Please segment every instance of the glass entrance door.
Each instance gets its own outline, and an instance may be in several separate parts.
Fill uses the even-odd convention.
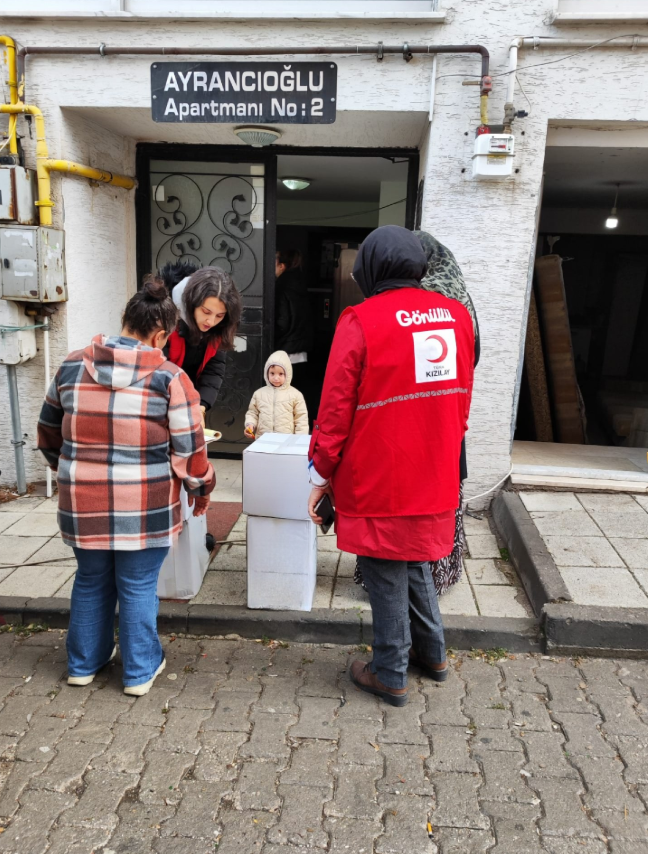
[[[157,270],[169,261],[188,261],[199,267],[218,266],[232,275],[243,302],[243,316],[234,352],[227,354],[227,369],[218,401],[208,414],[206,426],[223,432],[223,438],[215,448],[222,452],[240,453],[247,442],[243,436],[245,413],[254,390],[262,385],[263,274],[264,270],[264,204],[265,172],[263,163],[237,163],[152,160],[150,166],[151,234],[151,269]]]

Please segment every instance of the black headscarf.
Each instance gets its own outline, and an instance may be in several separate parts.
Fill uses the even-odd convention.
[[[427,260],[420,241],[411,231],[398,226],[388,225],[374,230],[363,242],[357,255],[353,270],[353,277],[366,298],[391,289],[414,287],[419,287],[427,268]]]

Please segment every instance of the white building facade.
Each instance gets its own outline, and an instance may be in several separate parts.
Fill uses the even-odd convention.
[[[44,115],[50,156],[138,178],[137,190],[127,190],[64,174],[52,174],[53,224],[64,231],[68,299],[52,317],[51,356],[53,371],[70,350],[85,346],[94,334],[118,332],[123,306],[135,291],[148,253],[154,266],[155,235],[146,234],[146,206],[156,199],[151,173],[182,153],[175,146],[191,146],[185,159],[232,164],[235,145],[249,164],[254,152],[232,133],[237,124],[255,124],[254,115],[226,123],[156,122],[152,119],[151,65],[157,61],[297,62],[330,60],[337,65],[336,121],[329,124],[278,124],[281,151],[324,153],[330,149],[418,153],[418,174],[408,181],[421,196],[408,202],[413,213],[418,200],[420,226],[451,248],[462,268],[481,323],[481,351],[468,434],[469,496],[487,490],[509,472],[523,357],[532,268],[536,252],[546,146],[648,148],[648,19],[645,1],[513,0],[492,3],[452,0],[434,2],[222,2],[218,0],[58,0],[39,2],[5,0],[1,31],[23,47],[51,47],[49,54],[27,53],[18,63],[25,82],[23,102],[39,106]],[[520,42],[512,104],[530,115],[513,120],[515,151],[511,175],[493,181],[472,178],[472,158],[480,114],[480,54],[435,54],[435,45],[483,45],[490,54],[489,122],[503,125],[513,39],[536,37],[536,44]],[[43,351],[40,331],[38,357],[17,368],[28,482],[44,479],[44,464],[35,448],[36,423],[43,393]],[[7,385],[0,372],[0,483],[15,482]],[[354,53],[356,45],[375,48],[380,43],[391,46],[429,45],[429,56],[418,53],[405,62],[403,56]],[[35,129],[22,115],[17,124],[27,167],[35,167]],[[336,56],[295,55],[291,49],[314,45],[349,48]],[[181,49],[241,48],[239,56],[183,55]],[[271,195],[255,213],[265,231],[272,228]],[[258,318],[261,356],[270,351],[266,320]],[[272,180],[266,160],[273,147],[261,151],[266,171],[250,169],[249,175]],[[94,54],[76,55],[56,51],[68,47],[93,47]],[[285,48],[285,54],[258,55],[262,47]],[[8,64],[0,67],[8,103]],[[151,54],[128,54],[127,47],[150,48]],[[161,47],[177,48],[178,56],[162,57]],[[262,287],[257,294],[258,311],[265,311]],[[142,177],[143,151],[147,152],[148,173]],[[6,131],[8,117],[0,115],[0,130]],[[112,56],[106,49],[120,47],[125,51]]]

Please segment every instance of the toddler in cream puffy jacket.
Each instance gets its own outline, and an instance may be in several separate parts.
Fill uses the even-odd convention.
[[[293,372],[288,353],[280,350],[272,354],[265,363],[264,374],[266,385],[254,393],[245,417],[245,435],[249,438],[257,438],[266,433],[271,432],[289,434],[308,434],[309,430],[308,412],[303,394],[291,386]]]

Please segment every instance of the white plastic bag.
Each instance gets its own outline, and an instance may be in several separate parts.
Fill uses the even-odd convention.
[[[169,552],[161,568],[158,580],[157,594],[160,599],[191,599],[198,593],[209,564],[210,554],[206,546],[207,526],[207,514],[197,517],[193,517],[193,507],[189,506],[187,492],[182,488],[180,495],[183,524],[182,530]]]

